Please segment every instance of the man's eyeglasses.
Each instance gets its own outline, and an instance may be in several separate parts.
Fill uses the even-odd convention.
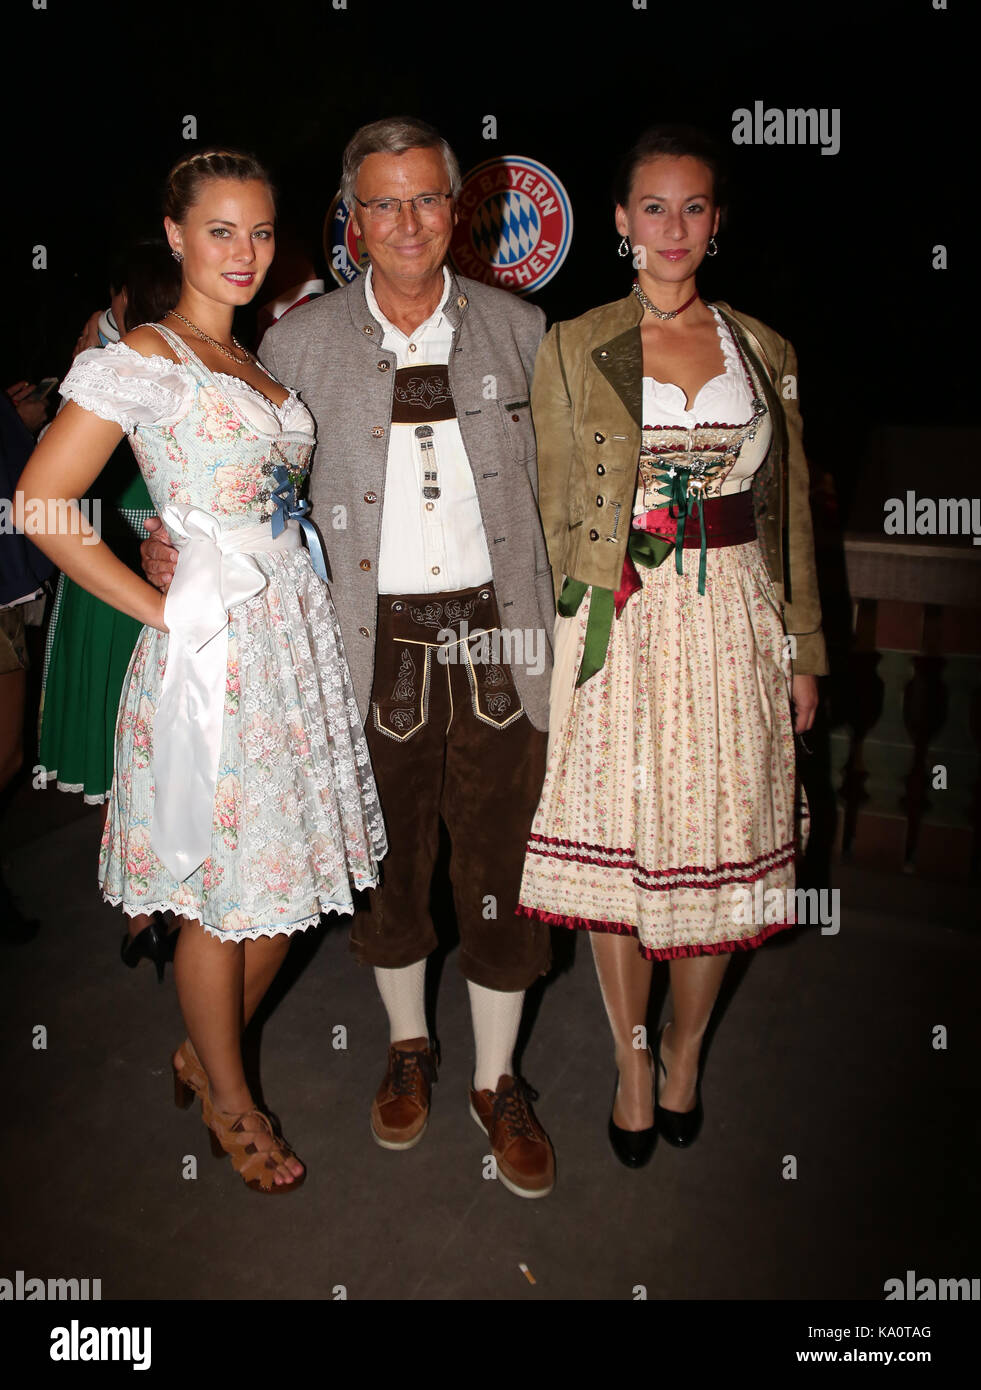
[[[423,193],[410,199],[384,198],[371,199],[366,202],[355,196],[355,200],[372,222],[381,223],[398,220],[404,205],[410,205],[417,216],[424,219],[434,219],[441,215],[451,198],[451,193]]]

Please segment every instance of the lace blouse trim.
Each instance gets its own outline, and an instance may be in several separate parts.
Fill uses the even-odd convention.
[[[140,426],[175,422],[184,415],[193,395],[193,384],[176,364],[163,357],[146,358],[122,344],[111,344],[104,348],[86,350],[78,355],[60,387],[60,395],[103,419],[118,425],[130,435]]]
[[[160,355],[144,356],[121,342],[80,353],[60,386],[61,395],[106,420],[119,425],[129,435],[141,426],[167,426],[178,423],[189,410],[195,391],[194,378],[188,366]],[[236,396],[248,396],[267,415],[274,428],[270,433],[293,432],[314,436],[309,413],[293,389],[279,407],[252,385],[227,372],[210,373],[220,384],[233,410]]]

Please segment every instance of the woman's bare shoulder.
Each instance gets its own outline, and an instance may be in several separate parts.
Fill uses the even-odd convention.
[[[126,334],[121,340],[124,345],[145,357],[163,357],[175,363],[179,363],[179,358],[169,342],[151,324],[143,324]]]

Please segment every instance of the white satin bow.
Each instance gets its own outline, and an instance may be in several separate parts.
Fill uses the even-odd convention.
[[[155,716],[153,738],[154,805],[150,839],[156,855],[179,882],[184,880],[200,866],[210,852],[226,683],[229,611],[265,590],[267,578],[251,556],[256,552],[297,549],[301,543],[299,529],[290,525],[274,541],[269,524],[231,529],[203,509],[172,503],[161,510],[161,518],[180,554],[163,613],[169,632],[165,673]]]

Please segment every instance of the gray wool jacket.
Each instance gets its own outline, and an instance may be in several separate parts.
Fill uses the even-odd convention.
[[[362,719],[367,718],[374,666],[378,566],[396,358],[381,347],[383,331],[368,310],[362,278],[290,312],[265,334],[259,351],[262,362],[282,384],[296,389],[316,420],[317,436],[310,481],[311,516],[324,539],[332,595]],[[528,634],[512,646],[512,673],[527,714],[536,729],[547,728],[554,602],[552,578],[537,502],[536,444],[530,409],[531,374],[546,322],[542,311],[507,292],[453,276],[444,312],[455,332],[448,373],[462,437],[473,472],[503,628]]]

